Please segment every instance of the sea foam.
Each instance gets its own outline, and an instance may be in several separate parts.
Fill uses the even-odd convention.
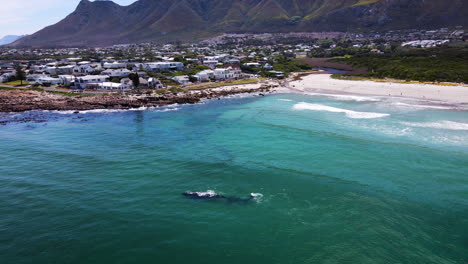
[[[448,130],[468,130],[468,123],[462,123],[450,121],[440,121],[438,122],[425,122],[420,123],[416,122],[401,122],[401,124],[408,126],[414,127],[427,128],[441,129]]]
[[[390,114],[383,113],[365,112],[359,112],[346,109],[337,108],[329,106],[318,104],[313,104],[303,102],[296,104],[295,104],[292,109],[299,110],[304,110],[321,111],[330,112],[341,113],[345,113],[346,116],[353,119],[367,119],[380,118],[388,116],[390,116]]]
[[[345,101],[364,102],[378,102],[382,101],[381,99],[373,97],[367,96],[346,95],[333,94],[319,93],[307,93],[308,95],[321,96],[330,97],[336,100],[341,101]]]

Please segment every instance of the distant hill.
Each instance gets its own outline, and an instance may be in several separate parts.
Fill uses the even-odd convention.
[[[0,39],[0,46],[2,45],[6,45],[12,43],[21,38],[25,36],[25,35],[18,36],[16,35],[7,35]]]
[[[121,6],[111,1],[102,0],[93,2],[82,0],[75,11],[58,23],[15,42],[13,46],[49,47],[54,46],[99,46],[123,43],[133,43],[151,41],[162,42],[180,40],[185,41],[198,40],[225,32],[264,32],[319,31],[357,31],[416,28],[431,28],[458,25],[468,26],[468,1],[462,0],[296,0],[140,0],[128,6]]]

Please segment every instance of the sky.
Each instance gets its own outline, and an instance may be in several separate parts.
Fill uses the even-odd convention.
[[[0,38],[6,35],[18,35],[31,34],[40,30],[45,27],[56,23],[75,10],[80,1],[81,0],[0,0]],[[123,5],[129,5],[137,0],[114,0],[114,2]]]

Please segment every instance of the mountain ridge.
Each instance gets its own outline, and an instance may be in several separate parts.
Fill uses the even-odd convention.
[[[458,25],[467,26],[468,2],[463,0],[453,0],[449,4],[444,0],[235,0],[231,1],[215,0],[140,0],[128,6],[121,6],[111,1],[97,1],[81,0],[75,11],[56,24],[45,28],[12,44],[16,47],[85,46],[100,46],[125,43],[133,43],[153,41],[162,42],[180,40],[184,41],[197,40],[225,32],[241,33],[331,31],[357,31],[440,27]]]

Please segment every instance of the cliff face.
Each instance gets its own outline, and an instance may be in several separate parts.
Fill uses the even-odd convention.
[[[122,43],[133,43],[151,41],[195,40],[225,32],[280,32],[303,31],[362,31],[374,29],[430,28],[457,25],[468,25],[468,0],[453,0],[449,2],[445,0],[230,0],[140,0],[129,6],[121,6],[109,1],[94,1],[82,0],[75,11],[58,23],[15,42],[13,46],[47,47],[56,46],[98,46]]]

